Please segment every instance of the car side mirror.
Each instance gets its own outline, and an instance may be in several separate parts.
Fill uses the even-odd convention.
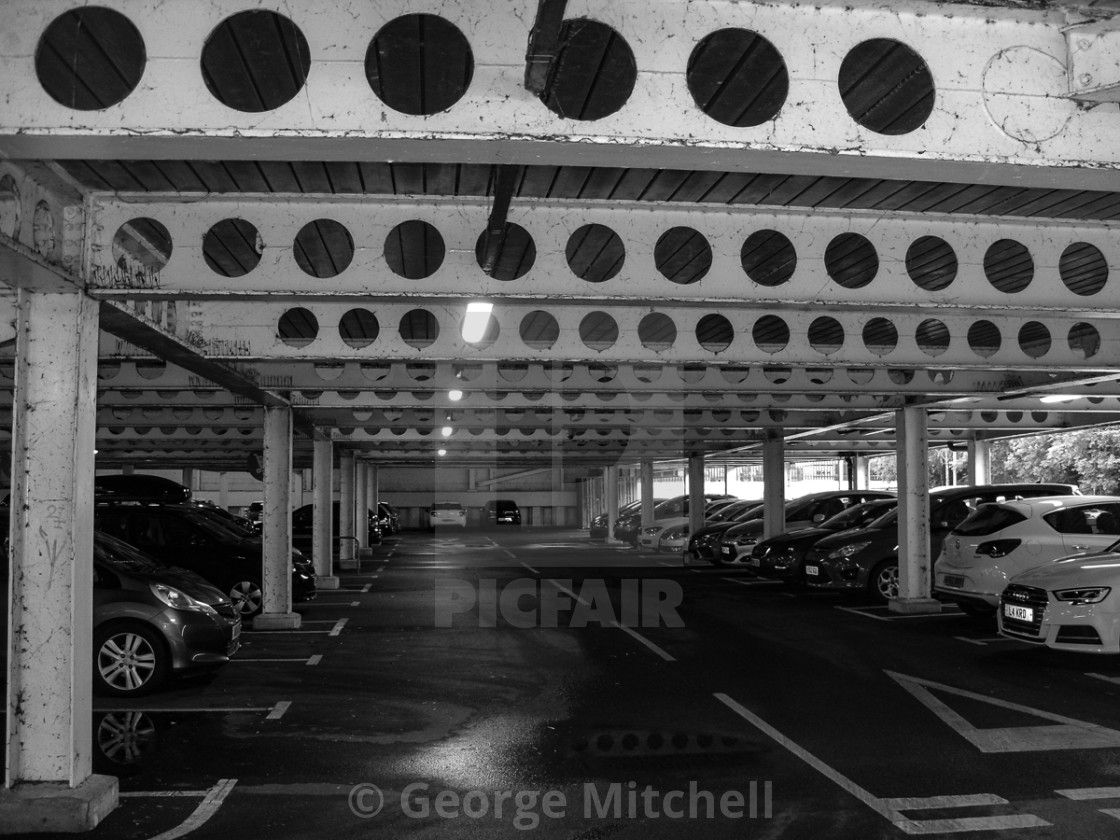
[[[816,513],[812,518],[813,523],[819,523],[825,520],[826,516],[822,513]]]

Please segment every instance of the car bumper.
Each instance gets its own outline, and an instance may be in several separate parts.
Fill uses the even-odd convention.
[[[998,571],[943,565],[935,569],[934,591],[949,600],[970,603],[983,603],[993,607],[999,606],[1000,596],[1007,584],[1007,577]]]
[[[743,545],[721,543],[719,547],[719,553],[717,557],[718,562],[727,563],[737,563],[749,560],[755,544]]]
[[[166,610],[153,620],[167,642],[171,657],[171,669],[176,672],[222,665],[240,648],[241,619],[179,610]]]
[[[1051,600],[1045,607],[1044,615],[1036,631],[1007,622],[1001,608],[997,613],[998,628],[1000,635],[1010,639],[1047,647],[1057,650],[1077,653],[1120,654],[1120,613],[1095,610],[1086,605],[1075,606]]]
[[[663,540],[658,543],[658,548],[659,552],[664,553],[680,554],[685,550],[687,543],[687,539],[680,539],[676,540]]]
[[[803,565],[804,580],[810,587],[835,590],[866,590],[868,571],[859,565],[849,564],[841,566],[830,560],[806,559]]]

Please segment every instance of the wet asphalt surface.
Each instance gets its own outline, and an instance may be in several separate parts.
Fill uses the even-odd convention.
[[[119,776],[122,804],[92,834],[95,838],[228,837],[602,838],[874,838],[885,837],[1114,838],[1120,833],[1120,745],[1120,663],[1106,658],[1062,655],[997,638],[993,625],[952,612],[938,617],[894,618],[864,601],[831,593],[795,592],[737,570],[683,566],[678,556],[648,555],[590,543],[583,532],[528,529],[487,534],[406,534],[385,542],[359,572],[343,573],[342,588],[301,607],[301,632],[246,632],[237,659],[208,681],[188,681],[129,703],[95,697],[95,771]],[[633,618],[622,602],[643,582],[684,601],[676,609],[685,626],[618,628]],[[559,587],[584,599],[581,616],[560,608],[556,627],[513,627],[510,622],[541,624],[541,604],[566,604]],[[526,592],[514,605],[528,618],[500,610],[502,599]],[[482,604],[467,611],[462,600],[480,595]],[[579,620],[593,614],[607,625]]]

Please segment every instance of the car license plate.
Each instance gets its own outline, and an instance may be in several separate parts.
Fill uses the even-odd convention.
[[[1010,604],[1004,604],[1004,613],[1005,617],[1029,623],[1033,621],[1034,610],[1030,607]]]
[[[237,641],[241,633],[242,626],[240,622],[234,625],[232,633],[232,640]]]
[[[726,546],[722,546],[721,549],[721,554],[724,555],[730,555],[731,551],[730,547]]]
[[[806,576],[819,576],[819,568],[815,566],[811,566],[807,565],[804,569]]]
[[[952,588],[963,588],[964,584],[964,580],[963,576],[951,575],[945,575],[943,578],[943,585]]]
[[[753,567],[760,567],[761,563],[761,559],[752,556],[747,560],[747,565]]]

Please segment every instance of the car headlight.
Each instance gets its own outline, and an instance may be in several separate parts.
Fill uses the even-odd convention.
[[[653,535],[657,533],[662,530],[660,526],[652,526],[643,529],[642,533],[646,535]]]
[[[1057,600],[1077,605],[1084,604],[1094,604],[1103,601],[1110,593],[1110,587],[1101,586],[1097,587],[1088,587],[1053,591]]]
[[[737,537],[735,541],[736,544],[741,546],[750,545],[755,545],[758,541],[758,536],[745,534]]]
[[[178,610],[200,612],[211,614],[216,614],[215,610],[209,605],[199,601],[176,588],[166,584],[158,583],[150,583],[149,587],[154,596],[167,606]]]
[[[669,530],[662,534],[661,540],[676,540],[681,539],[687,535],[688,531],[682,528]]]
[[[871,544],[869,540],[845,545],[840,548],[833,551],[828,555],[831,558],[847,558],[861,551]]]

